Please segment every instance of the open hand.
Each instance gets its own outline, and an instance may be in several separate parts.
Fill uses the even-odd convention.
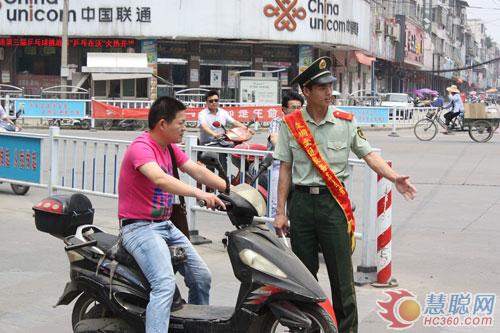
[[[397,189],[399,193],[401,193],[406,200],[412,200],[415,198],[416,194],[416,189],[411,183],[409,179],[409,176],[400,176],[398,177],[397,177],[395,182],[396,188]]]

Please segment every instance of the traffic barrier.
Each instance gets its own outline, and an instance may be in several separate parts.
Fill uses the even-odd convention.
[[[392,183],[388,180],[378,175],[377,180],[377,224],[378,228],[377,235],[377,281],[371,284],[376,287],[392,287],[397,285],[396,280],[392,278]],[[392,168],[392,161],[387,162]]]
[[[119,170],[123,155],[130,141],[102,139],[96,138],[68,136],[60,135],[59,127],[50,127],[49,135],[31,134],[23,132],[18,134],[0,133],[0,144],[3,136],[23,138],[28,137],[40,139],[43,144],[37,152],[37,162],[30,160],[32,166],[37,164],[41,177],[37,182],[31,181],[22,181],[2,176],[2,171],[0,166],[0,181],[47,188],[50,195],[61,190],[113,198],[117,198],[117,190]],[[360,168],[364,171],[363,190],[363,199],[356,212],[356,216],[361,216],[362,232],[356,232],[355,237],[361,240],[361,263],[358,267],[355,283],[362,284],[376,282],[377,278],[377,216],[377,203],[380,198],[377,194],[377,175],[361,160],[349,159],[348,168],[351,176],[355,168]],[[264,156],[270,152],[264,151],[202,146],[197,146],[197,136],[186,136],[185,145],[179,145],[195,162],[199,152],[208,151],[227,154],[228,162],[228,174],[239,173],[241,182],[245,182],[245,156]],[[186,201],[189,226],[192,234],[193,243],[200,243],[208,241],[200,235],[197,228],[196,214],[201,211],[211,214],[225,214],[220,212],[209,210],[197,205],[195,198],[187,197]],[[230,156],[235,154],[240,154],[240,165],[236,166],[231,163]],[[181,173],[181,180],[195,187],[195,180]],[[352,198],[353,181],[349,178],[346,182],[346,187]],[[255,220],[264,222],[272,222],[268,206],[268,215]],[[391,214],[384,210],[384,221],[390,225]],[[268,191],[267,203],[272,201],[271,191]],[[4,151],[4,161],[9,158],[9,152]],[[273,171],[271,167],[268,171],[269,180]],[[26,154],[24,154],[25,163],[29,163]],[[11,151],[9,164],[13,164]],[[258,168],[258,158],[256,163]],[[47,156],[43,155],[48,152]]]
[[[399,128],[411,128],[420,120],[424,118],[428,111],[434,109],[438,109],[433,107],[421,107],[401,108],[397,108],[392,108],[389,116],[389,120],[392,126],[389,136],[396,137],[400,137],[396,130]]]

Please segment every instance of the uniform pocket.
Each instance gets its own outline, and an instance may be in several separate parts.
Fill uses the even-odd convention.
[[[292,141],[290,141],[290,145],[294,162],[305,162],[309,159],[308,158],[302,147],[294,140]]]
[[[349,153],[349,151],[347,143],[342,141],[328,141],[327,146],[327,151],[329,162],[334,164],[339,163],[345,163],[347,160]]]

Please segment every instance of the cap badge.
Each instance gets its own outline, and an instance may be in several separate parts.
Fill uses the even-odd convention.
[[[323,58],[319,63],[319,68],[322,70],[326,68],[326,62]]]

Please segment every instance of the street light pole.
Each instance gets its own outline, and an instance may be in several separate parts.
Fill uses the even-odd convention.
[[[62,32],[62,36],[61,59],[61,68],[60,72],[61,80],[61,86],[67,86],[68,82],[67,83],[68,73],[68,32],[68,12],[69,0],[63,0]],[[66,91],[66,87],[63,87],[64,91]]]

